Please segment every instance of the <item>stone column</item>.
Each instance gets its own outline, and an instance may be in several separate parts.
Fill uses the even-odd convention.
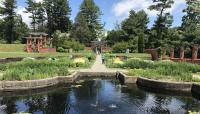
[[[37,51],[40,52],[40,49],[41,39],[38,39],[37,46],[38,50],[37,48]]]
[[[32,39],[30,37],[29,42],[29,51],[32,52],[33,51],[32,46]]]
[[[173,59],[174,57],[174,48],[171,48],[170,51],[170,59]]]
[[[162,60],[166,60],[166,48],[163,48],[162,51]]]
[[[198,45],[193,45],[192,54],[192,60],[196,60],[198,56]]]
[[[150,54],[151,54],[152,58],[153,61],[158,60],[159,60],[158,50],[156,49],[146,49],[146,52]]]
[[[46,46],[47,40],[47,36],[45,34],[44,39],[44,46]]]
[[[184,60],[184,53],[185,55],[184,51],[184,47],[181,47],[180,50],[180,60]]]

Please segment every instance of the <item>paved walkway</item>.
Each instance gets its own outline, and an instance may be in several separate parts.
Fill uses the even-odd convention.
[[[116,71],[124,72],[128,72],[125,70],[119,69],[115,69],[105,68],[107,67],[103,64],[102,63],[101,55],[97,55],[96,60],[94,64],[91,68],[92,69],[82,69],[78,71],[85,72],[118,72]]]

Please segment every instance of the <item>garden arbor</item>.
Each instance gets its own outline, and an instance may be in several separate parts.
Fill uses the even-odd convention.
[[[102,51],[103,53],[103,49],[104,51],[107,47],[107,41],[97,40],[99,41],[92,41],[91,43],[91,47],[93,51],[101,53]]]
[[[33,52],[56,52],[56,49],[54,48],[49,48],[45,47],[47,46],[47,38],[48,34],[41,32],[32,32],[28,34],[28,37],[26,37],[26,51],[30,53]]]

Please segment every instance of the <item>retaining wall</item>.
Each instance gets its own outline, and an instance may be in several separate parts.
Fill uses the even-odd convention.
[[[191,91],[191,90],[193,83],[181,82],[171,82],[154,80],[140,77],[138,77],[137,82],[138,85],[141,86],[150,88],[155,89],[169,90],[172,91]]]

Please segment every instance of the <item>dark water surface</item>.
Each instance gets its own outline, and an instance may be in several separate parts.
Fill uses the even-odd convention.
[[[126,87],[120,86],[117,82],[109,80],[90,80],[92,81],[87,81],[79,83],[80,86],[75,86],[71,88],[64,87],[56,89],[56,91],[52,91],[45,93],[25,96],[15,97],[10,97],[8,96],[4,97],[0,97],[0,114],[10,114],[18,112],[27,112],[35,114],[156,114],[154,113],[161,114],[184,114],[189,111],[193,111],[200,112],[200,101],[194,98],[190,97],[177,96],[163,95],[152,93],[146,92],[140,89],[138,89],[136,85],[132,84]]]

